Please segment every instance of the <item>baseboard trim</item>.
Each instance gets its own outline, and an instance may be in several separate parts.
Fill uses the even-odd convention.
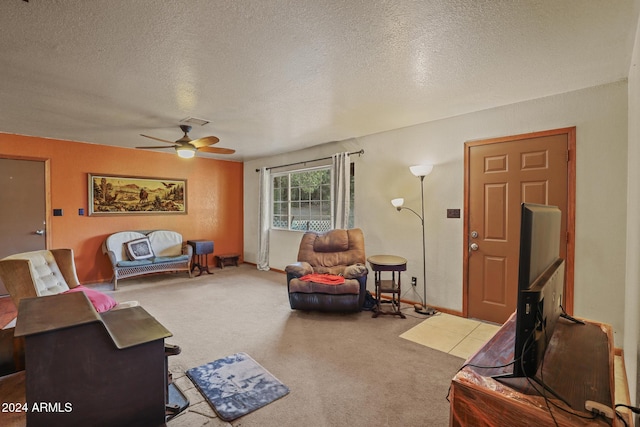
[[[278,273],[285,274],[287,273],[283,270],[278,269],[271,267],[269,267],[269,271],[277,272]],[[257,264],[252,262],[244,261],[242,262],[245,264],[246,264],[254,266],[257,268]]]
[[[448,314],[453,315],[459,317],[464,317],[462,312],[433,305],[427,304],[428,306],[434,309],[439,312]],[[404,299],[401,298],[400,300],[402,304],[403,303],[411,305],[421,304],[423,302]],[[381,299],[388,300],[392,298],[386,294],[381,295]],[[372,294],[375,298],[376,295],[373,291]]]

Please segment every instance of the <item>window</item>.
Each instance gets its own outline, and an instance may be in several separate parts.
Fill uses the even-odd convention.
[[[272,228],[281,229],[324,232],[330,230],[332,222],[331,173],[331,166],[326,166],[315,168],[272,174]],[[351,169],[351,186],[350,227],[353,222],[353,179],[353,163]]]

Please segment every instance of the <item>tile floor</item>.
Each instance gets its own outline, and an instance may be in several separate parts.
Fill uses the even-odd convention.
[[[400,335],[400,337],[434,349],[466,359],[478,350],[499,330],[500,326],[471,319],[463,318],[443,313],[438,313]]]

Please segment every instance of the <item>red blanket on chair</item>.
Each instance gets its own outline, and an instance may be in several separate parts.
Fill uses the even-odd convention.
[[[330,285],[335,285],[344,284],[345,280],[343,276],[334,275],[328,274],[322,274],[315,273],[311,274],[307,274],[299,278],[299,280],[306,281]]]

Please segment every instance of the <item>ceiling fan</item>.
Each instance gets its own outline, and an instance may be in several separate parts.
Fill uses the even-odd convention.
[[[216,147],[209,147],[219,142],[219,138],[212,136],[204,137],[192,140],[188,137],[188,133],[191,131],[192,127],[188,125],[180,125],[180,129],[184,132],[184,136],[174,142],[147,135],[141,134],[141,136],[170,144],[176,151],[180,157],[187,158],[191,158],[195,156],[196,151],[217,154],[231,154],[235,153],[235,150],[226,148]],[[172,148],[167,146],[146,146],[142,147],[135,147],[139,149],[155,149]]]

